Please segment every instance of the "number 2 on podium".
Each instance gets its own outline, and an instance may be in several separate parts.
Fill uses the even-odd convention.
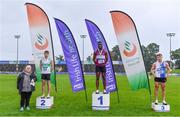
[[[44,106],[45,104],[45,100],[41,100],[41,106]]]
[[[97,99],[100,100],[100,105],[103,105],[103,96],[101,96]]]

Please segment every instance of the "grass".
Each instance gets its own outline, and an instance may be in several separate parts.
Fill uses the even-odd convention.
[[[19,103],[20,97],[16,88],[16,75],[4,75],[0,74],[0,116],[57,116],[73,116],[71,115],[80,116],[133,116],[131,115],[138,116],[180,116],[180,92],[179,94],[180,88],[180,78],[176,77],[172,77],[168,79],[167,88],[167,101],[171,106],[171,111],[166,113],[161,113],[155,112],[151,110],[151,104],[148,91],[149,90],[143,89],[136,91],[131,91],[126,77],[122,76],[117,76],[117,81],[119,90],[120,104],[117,103],[117,97],[116,92],[111,93],[110,100],[110,111],[92,111],[91,106],[91,95],[95,88],[95,75],[85,75],[86,83],[87,87],[88,101],[87,103],[85,99],[84,91],[79,92],[74,94],[71,90],[71,87],[68,75],[57,75],[58,87],[58,93],[56,93],[52,89],[52,94],[55,98],[55,104],[52,109],[46,110],[39,110],[35,108],[35,103],[36,97],[41,95],[41,83],[37,83],[36,87],[36,91],[33,93],[30,104],[32,106],[30,111],[19,112]],[[150,80],[151,85],[151,89],[153,93],[153,91],[153,79]],[[152,99],[153,95],[152,93]]]
[[[173,68],[172,73],[176,73],[180,74],[180,69],[174,69]]]

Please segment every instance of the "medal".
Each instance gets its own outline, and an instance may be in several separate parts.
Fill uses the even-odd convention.
[[[102,53],[102,50],[99,50],[99,54],[101,57]]]

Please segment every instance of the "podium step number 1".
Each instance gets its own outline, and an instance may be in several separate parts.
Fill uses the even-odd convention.
[[[110,102],[110,94],[108,93],[109,94],[104,94],[101,92],[98,94],[97,94],[94,92],[93,91],[92,98],[92,109],[95,110],[109,110]]]

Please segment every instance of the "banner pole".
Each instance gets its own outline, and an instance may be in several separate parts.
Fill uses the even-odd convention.
[[[86,102],[88,102],[87,94],[86,87],[85,89],[85,94]]]
[[[119,91],[117,85],[116,76],[115,78],[116,86],[116,90],[118,103],[119,105]]]

